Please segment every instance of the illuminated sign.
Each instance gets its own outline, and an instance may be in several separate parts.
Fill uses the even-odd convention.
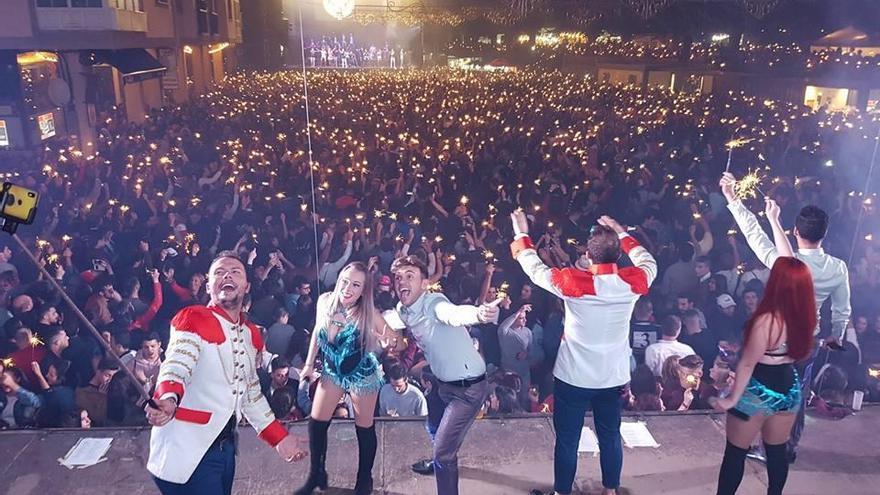
[[[0,120],[0,147],[8,146],[10,145],[7,128],[6,121],[4,120]]]
[[[56,131],[53,113],[49,112],[38,116],[37,120],[40,133],[40,139],[43,140],[50,138],[56,135]]]

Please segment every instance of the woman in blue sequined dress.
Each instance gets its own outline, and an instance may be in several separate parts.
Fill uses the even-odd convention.
[[[403,346],[405,342],[386,322],[374,305],[372,275],[362,262],[352,262],[341,270],[334,290],[320,296],[317,303],[316,325],[313,331],[305,367],[301,374],[302,379],[314,380],[316,376],[314,365],[320,353],[323,365],[313,403],[309,423],[310,455],[310,472],[306,484],[296,491],[296,495],[310,494],[317,488],[325,489],[329,483],[325,467],[328,431],[333,412],[346,392],[350,395],[355,414],[355,422],[359,451],[359,462],[355,493],[361,495],[372,493],[372,469],[377,447],[377,440],[374,423],[374,413],[379,391],[385,383],[379,359],[384,348]]]
[[[813,331],[817,325],[817,314],[811,273],[807,265],[793,257],[779,257],[773,265],[764,296],[757,309],[746,325],[743,348],[730,396],[712,401],[716,409],[728,412],[726,425],[727,441],[719,476],[717,495],[734,495],[743,477],[746,456],[749,447],[756,436],[761,435],[766,454],[768,478],[768,495],[781,495],[788,473],[789,461],[787,453],[787,444],[801,401],[800,383],[794,364],[810,355],[813,345]]]

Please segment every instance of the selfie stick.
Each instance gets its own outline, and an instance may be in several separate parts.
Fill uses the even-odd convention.
[[[132,370],[125,366],[98,331],[70,298],[65,291],[57,281],[40,263],[36,257],[17,234],[13,233],[12,237],[34,265],[38,268],[42,275],[49,280],[54,287],[80,320],[104,349],[109,357],[119,365],[120,369],[135,387],[141,398],[153,408],[158,410],[158,406],[144,389],[142,385],[135,376]]]

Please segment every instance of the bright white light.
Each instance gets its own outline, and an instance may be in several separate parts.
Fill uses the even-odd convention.
[[[323,0],[323,5],[327,13],[333,17],[340,20],[348,17],[353,14],[355,6],[355,0]]]
[[[832,160],[829,160],[825,162],[825,166],[828,167],[833,167],[833,165],[834,165]]]

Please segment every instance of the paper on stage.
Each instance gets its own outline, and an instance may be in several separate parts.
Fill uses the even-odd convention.
[[[599,453],[599,447],[597,438],[593,431],[588,426],[583,426],[578,447],[578,453]]]
[[[659,446],[644,422],[622,422],[620,430],[625,445],[630,448],[641,447],[650,447],[655,448]]]
[[[64,458],[59,459],[59,463],[70,469],[89,467],[105,460],[104,456],[110,448],[113,438],[81,438],[77,442],[67,453]]]

